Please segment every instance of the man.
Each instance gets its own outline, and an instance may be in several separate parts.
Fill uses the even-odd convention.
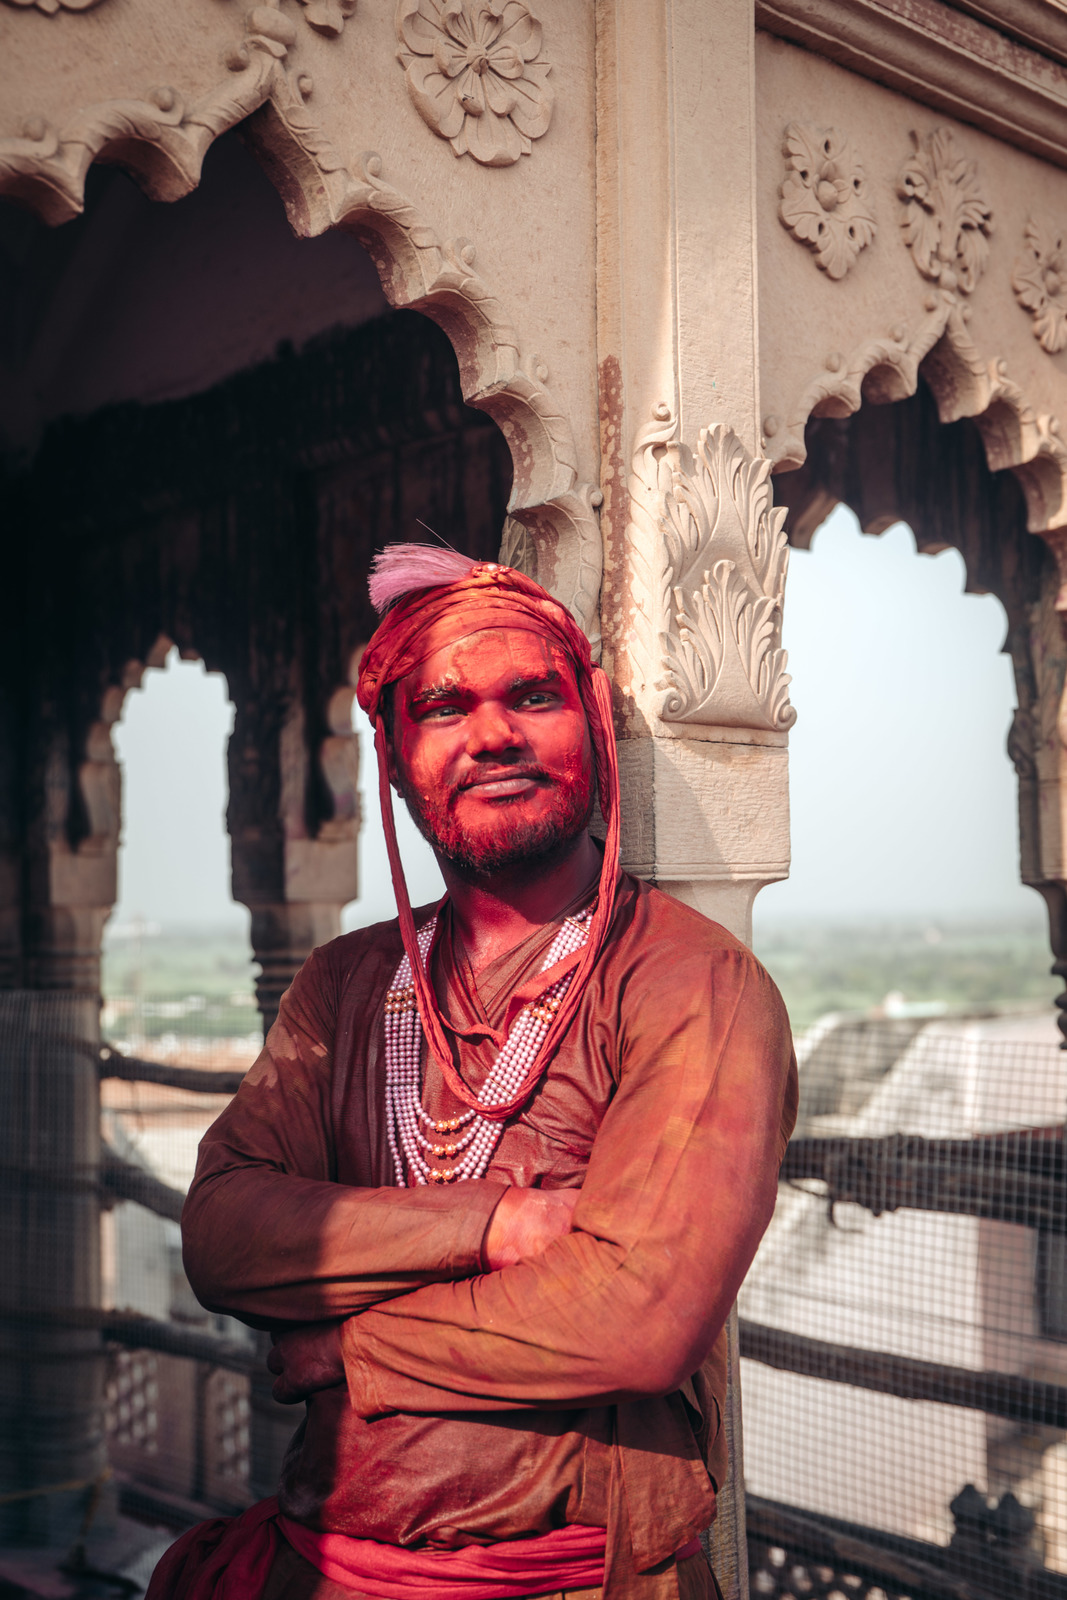
[[[602,1588],[609,1600],[701,1600],[715,1589],[695,1536],[710,1525],[723,1470],[724,1321],[774,1206],[777,1172],[795,1114],[796,1083],[787,1018],[776,989],[750,953],[721,927],[618,871],[619,797],[608,684],[567,611],[524,575],[447,553],[402,545],[380,557],[371,595],[386,616],[362,658],[358,694],[375,725],[385,828],[400,917],[315,950],[288,990],[262,1056],[205,1139],[183,1219],[187,1272],[204,1304],[273,1331],[277,1398],[308,1406],[285,1463],[278,1500],[192,1531],[163,1559],[148,1599],[337,1600],[356,1595],[482,1600]],[[436,853],[448,892],[440,908],[411,913],[396,845],[389,784],[399,790]],[[587,831],[597,793],[608,830],[603,850]]]

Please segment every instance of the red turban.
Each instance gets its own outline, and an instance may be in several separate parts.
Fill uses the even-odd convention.
[[[389,608],[361,657],[356,698],[374,724],[382,815],[402,937],[413,971],[419,1011],[428,1046],[450,1089],[462,1103],[497,1121],[513,1114],[528,1098],[573,1017],[604,942],[611,919],[618,870],[620,815],[619,779],[608,678],[592,661],[588,640],[566,609],[539,584],[516,570],[494,563],[476,563],[453,552],[409,545],[391,547],[376,559],[370,594],[378,610]],[[608,829],[597,906],[565,998],[523,1085],[508,1104],[486,1110],[456,1073],[433,987],[419,957],[415,926],[396,839],[381,700],[383,691],[436,651],[478,630],[489,629],[528,629],[560,645],[570,657],[588,720],[596,764],[600,807]],[[562,975],[556,967],[546,974],[548,989]]]

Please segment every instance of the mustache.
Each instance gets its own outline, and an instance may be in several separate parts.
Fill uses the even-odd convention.
[[[490,768],[481,768],[467,779],[460,780],[451,787],[448,798],[449,804],[459,795],[484,783],[502,781],[506,779],[525,778],[541,779],[553,782],[557,781],[556,776],[547,768],[536,763],[518,763]]]

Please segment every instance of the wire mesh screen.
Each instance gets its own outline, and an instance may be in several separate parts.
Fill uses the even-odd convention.
[[[101,1118],[105,1155],[122,1179],[111,1186],[119,1194],[137,1182],[130,1169],[138,1169],[162,1187],[152,1194],[153,1207],[117,1197],[101,1217],[101,1274],[104,1309],[130,1318],[149,1317],[191,1335],[225,1338],[234,1353],[244,1349],[250,1367],[256,1360],[255,1336],[233,1319],[210,1314],[195,1299],[182,1270],[178,1210],[194,1173],[198,1142],[230,1097],[212,1089],[213,1074],[227,1088],[252,1063],[262,1043],[245,1006],[137,995],[108,999],[103,1020],[115,1052],[143,1063],[195,1068],[198,1086],[195,1092],[168,1084],[105,1077],[101,1085]],[[229,1369],[164,1350],[110,1346],[105,1410],[109,1455],[142,1513],[171,1512],[174,1524],[192,1520],[197,1507],[238,1508],[252,1501],[252,1380],[249,1372]]]
[[[1050,1017],[940,1020],[830,1017],[801,1042],[801,1116],[785,1164],[777,1211],[740,1298],[753,1594],[957,1594],[962,1574],[972,1594],[1067,1596],[1067,1218],[1062,1129],[1067,1096],[1067,1058]]]
[[[751,1594],[774,1600],[1067,1600],[1067,1170],[1063,1133],[1067,1064],[1051,1017],[836,1016],[825,1018],[801,1040],[801,1115],[785,1160],[778,1209],[740,1297]],[[182,1271],[177,1220],[201,1139],[260,1046],[243,1006],[213,1036],[199,1007],[153,1016],[149,997],[110,1015],[111,1054],[88,1047],[96,1019],[41,995],[10,998],[0,1029],[13,1097],[3,1164],[11,1296],[4,1309],[5,1376],[1,1401],[15,1447],[0,1447],[0,1499],[10,1536],[29,1537],[44,1505],[97,1492],[104,1444],[125,1511],[175,1530],[213,1509],[236,1509],[273,1490],[279,1455],[298,1418],[272,1402],[261,1337],[198,1306]],[[100,1146],[85,1132],[100,1072]],[[75,1483],[50,1462],[84,1458]]]

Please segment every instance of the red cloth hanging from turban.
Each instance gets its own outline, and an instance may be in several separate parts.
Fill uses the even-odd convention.
[[[374,723],[382,814],[403,943],[412,965],[422,1026],[430,1049],[453,1094],[463,1103],[498,1121],[513,1115],[529,1097],[576,1011],[603,944],[610,921],[618,872],[620,817],[618,764],[612,722],[610,685],[605,673],[593,663],[588,639],[566,609],[537,582],[516,570],[494,563],[471,563],[463,574],[446,583],[435,581],[404,594],[388,610],[361,658],[357,690],[358,702]],[[388,772],[386,732],[381,709],[383,691],[413,671],[428,656],[470,634],[487,629],[531,630],[563,647],[572,662],[587,718],[595,757],[600,805],[608,829],[598,899],[586,944],[579,955],[543,974],[543,990],[550,988],[571,964],[576,970],[564,1000],[524,1083],[509,1102],[489,1110],[481,1106],[457,1074],[435,995],[418,955],[415,927],[397,845]],[[419,560],[412,547],[395,547],[395,561],[413,570]],[[448,564],[463,570],[464,558],[454,556]],[[388,563],[393,552],[384,552],[378,563]]]

